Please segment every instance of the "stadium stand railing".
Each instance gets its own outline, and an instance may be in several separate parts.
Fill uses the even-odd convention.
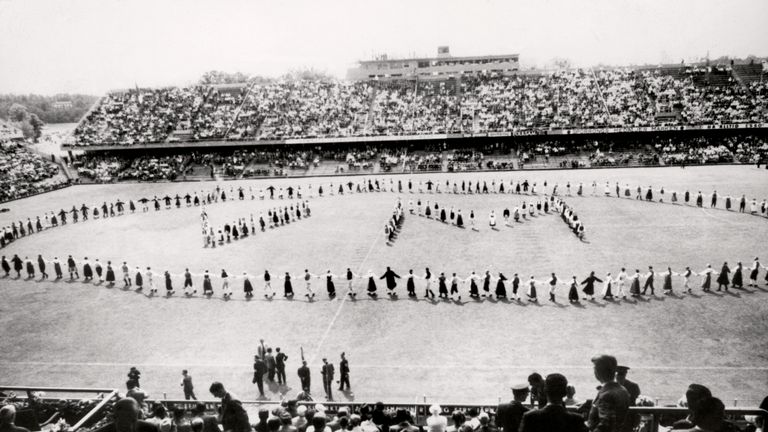
[[[33,392],[44,392],[46,396],[37,398],[38,403],[70,401],[75,403],[85,401],[99,401],[82,415],[77,422],[68,429],[71,432],[85,430],[106,416],[105,406],[121,397],[116,389],[60,387],[0,386],[1,392],[26,392],[27,396],[17,396],[9,400],[20,401],[31,399]],[[646,432],[658,432],[664,418],[683,418],[689,414],[687,408],[679,407],[635,406],[630,408],[630,412],[639,416],[642,430]],[[414,414],[415,425],[425,425],[431,403],[427,403],[425,397],[415,397],[413,403],[384,403],[384,410],[406,409]],[[158,404],[190,410],[198,404],[204,404],[207,412],[217,412],[221,402],[217,400],[151,399],[144,401],[151,406]],[[466,412],[472,409],[494,416],[497,404],[458,403],[439,403],[443,415],[449,418],[454,411]],[[374,406],[375,401],[334,402],[330,401],[301,401],[299,405],[313,406],[322,403],[325,408],[326,415],[336,415],[342,406],[355,413],[364,405]],[[768,416],[768,411],[755,407],[744,407],[734,406],[725,408],[725,417],[737,423],[744,423],[745,416]],[[279,406],[282,401],[242,400],[243,405],[254,420],[259,409]],[[29,427],[33,431],[39,431],[41,425],[32,413],[22,409],[17,416],[17,425]],[[85,393],[95,393],[98,397],[85,399],[72,396]],[[569,410],[575,412],[580,411],[578,406],[568,406]],[[66,395],[60,398],[49,397],[51,393]]]
[[[0,392],[7,394],[4,399],[13,401],[18,400],[29,402],[33,397],[33,393],[43,392],[45,396],[36,399],[35,405],[43,405],[47,403],[59,403],[67,401],[78,402],[90,402],[88,409],[84,410],[77,416],[76,421],[68,430],[72,432],[91,426],[104,416],[103,410],[108,403],[118,398],[118,391],[114,389],[67,387],[41,387],[19,386],[0,386]],[[38,409],[32,405],[28,408],[17,411],[16,422],[18,426],[26,427],[33,432],[41,430],[41,426],[45,426],[59,419],[61,413],[57,412],[51,417],[41,422],[37,414]],[[95,398],[76,398],[72,396],[86,393],[96,394]],[[11,395],[17,392],[24,392],[27,396],[9,396],[9,391]],[[64,397],[51,397],[50,394],[60,394]]]

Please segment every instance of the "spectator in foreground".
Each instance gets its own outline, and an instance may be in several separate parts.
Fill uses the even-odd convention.
[[[595,432],[621,432],[627,419],[630,402],[630,396],[626,389],[615,381],[617,366],[617,361],[615,357],[608,355],[601,355],[592,359],[595,376],[601,384],[592,405],[588,418],[589,430]]]
[[[675,422],[672,426],[672,430],[680,430],[689,429],[694,427],[693,420],[693,415],[701,401],[712,397],[711,391],[706,387],[702,385],[693,383],[689,385],[685,395],[686,403],[688,410],[688,416],[684,419]]]
[[[193,418],[193,432],[220,432],[217,420],[215,416],[205,414],[206,409],[204,404],[198,403],[192,411]],[[200,431],[196,431],[194,430],[199,423]]]
[[[220,416],[220,422],[224,432],[250,432],[251,428],[249,421],[247,412],[243,408],[242,403],[226,390],[221,382],[215,382],[211,384],[209,391],[212,395],[221,399]]]
[[[520,428],[520,432],[585,432],[588,430],[581,416],[567,411],[563,399],[567,394],[568,381],[565,376],[555,373],[547,376],[545,382],[544,388],[548,403],[544,408],[537,410],[530,411],[524,414]]]
[[[496,422],[497,427],[501,428],[505,432],[517,432],[523,416],[529,409],[523,405],[529,394],[528,384],[522,383],[512,387],[513,399],[510,403],[501,404],[497,407]]]
[[[15,406],[11,405],[4,405],[0,410],[0,432],[30,432],[28,429],[21,427],[15,425],[16,410]]]
[[[99,428],[95,432],[159,432],[158,427],[153,423],[139,419],[140,409],[139,405],[134,398],[126,397],[116,402],[113,409],[113,421]]]
[[[682,430],[690,432],[735,432],[739,430],[735,425],[725,420],[725,408],[723,403],[718,399],[713,397],[709,397],[702,400],[700,400],[693,414],[693,419],[694,427]]]
[[[427,432],[445,432],[447,425],[447,419],[440,415],[442,411],[441,406],[434,404],[428,408],[431,415],[427,418],[426,423],[427,428],[426,429]]]

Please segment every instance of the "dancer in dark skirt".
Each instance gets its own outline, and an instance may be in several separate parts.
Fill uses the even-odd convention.
[[[576,277],[577,276],[573,276],[571,282],[570,280],[568,298],[570,303],[579,303],[578,284]]]
[[[172,286],[172,281],[171,274],[166,270],[164,273],[165,284],[167,292],[167,295],[170,296],[174,294],[175,292]]]
[[[406,278],[407,279],[406,283],[406,287],[407,291],[409,297],[416,297],[414,278],[413,271],[411,268]]]
[[[113,286],[115,281],[115,276],[114,271],[111,265],[111,261],[108,261],[106,275],[106,282],[107,282],[109,286]]]
[[[717,291],[720,291],[724,287],[726,292],[728,290],[728,286],[730,282],[729,277],[730,270],[726,261],[723,265],[719,275],[717,279],[718,287]]]
[[[370,269],[367,275],[368,279],[367,294],[371,297],[375,298],[377,295],[376,290],[377,292],[376,281],[377,277]]]
[[[246,298],[249,298],[253,296],[253,287],[251,281],[249,280],[247,272],[243,272],[243,286],[244,294]]]
[[[477,282],[479,278],[475,273],[474,270],[466,280],[465,278],[465,282],[470,282],[470,297],[474,298],[478,298],[479,294]]]
[[[84,258],[83,271],[84,281],[88,281],[92,280],[93,276],[93,273],[89,262],[87,257]]]
[[[632,297],[636,297],[641,294],[640,293],[640,276],[639,269],[636,269],[636,273],[630,278],[632,279],[630,289],[630,293]]]
[[[743,289],[743,277],[742,273],[743,269],[741,262],[737,262],[737,266],[734,270],[733,275],[731,282],[731,286],[735,288]]]
[[[438,297],[443,298],[448,298],[448,291],[446,283],[446,279],[445,274],[441,272],[440,276],[438,278],[439,290]]]
[[[293,298],[294,294],[291,281],[291,277],[289,273],[287,271],[283,277],[284,281],[284,297],[289,297]]]
[[[326,276],[326,283],[327,291],[329,298],[333,299],[336,295],[335,285],[333,279],[338,276],[334,274],[329,270],[328,269]]]
[[[604,282],[595,276],[595,272],[593,270],[588,277],[583,281],[582,280],[581,284],[586,286],[582,289],[584,293],[591,301],[593,298],[595,290],[594,286],[595,282]]]
[[[507,297],[505,284],[503,283],[508,279],[501,273],[500,272],[497,281],[495,293],[497,299],[501,298],[505,298]]]
[[[708,292],[710,291],[711,285],[711,277],[713,272],[714,274],[714,269],[711,269],[711,265],[708,265],[706,269],[702,272],[701,271],[700,275],[705,277],[704,282],[703,282],[701,287],[703,291]]]
[[[212,284],[208,270],[206,270],[203,276],[203,295],[211,296],[213,295],[213,291]]]

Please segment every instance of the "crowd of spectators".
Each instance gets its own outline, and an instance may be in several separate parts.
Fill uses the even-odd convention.
[[[16,199],[61,187],[64,181],[49,180],[59,173],[59,167],[48,160],[24,147],[22,144],[12,143],[0,144],[0,202]]]
[[[526,382],[512,385],[512,399],[487,408],[472,407],[452,410],[433,404],[420,413],[405,405],[388,407],[383,403],[352,403],[348,406],[317,403],[306,387],[292,399],[286,398],[279,402],[260,405],[255,417],[240,399],[219,382],[213,382],[208,389],[211,395],[220,401],[213,408],[204,403],[182,404],[161,400],[152,401],[136,380],[127,382],[128,391],[107,402],[106,407],[85,426],[85,430],[103,432],[278,432],[563,432],[620,432],[651,429],[652,423],[666,430],[727,432],[764,430],[766,415],[727,415],[724,403],[706,386],[696,383],[690,384],[676,404],[666,406],[686,410],[679,414],[667,412],[654,418],[632,413],[631,406],[652,407],[656,405],[653,399],[642,394],[640,385],[627,378],[629,367],[620,365],[614,356],[598,355],[591,359],[597,390],[593,398],[582,400],[575,398],[576,390],[564,374],[555,372],[544,376],[535,372],[529,375]],[[40,429],[41,423],[50,424],[60,417],[60,422],[51,431],[64,432],[99,402],[99,398],[77,402],[46,406],[35,393],[30,392],[27,398],[18,398],[13,394],[0,394],[0,430],[7,432],[27,432]],[[191,398],[197,400],[190,380],[184,390],[187,401]],[[763,410],[768,409],[768,396],[758,407]],[[17,411],[26,413],[17,417]]]
[[[625,69],[579,69],[508,76],[488,73],[436,81],[350,82],[297,79],[282,79],[274,82],[158,89],[131,89],[106,95],[78,126],[75,132],[75,145],[133,145],[178,140],[180,135],[192,140],[217,139],[243,139],[276,140],[295,138],[326,138],[380,135],[390,136],[464,132],[494,132],[533,128],[550,129],[719,124],[768,121],[768,87],[764,81],[753,81],[743,85],[724,70],[684,69],[678,68],[633,70]]]

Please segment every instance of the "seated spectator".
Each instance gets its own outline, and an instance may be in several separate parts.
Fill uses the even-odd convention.
[[[452,417],[453,425],[447,427],[447,432],[458,432],[461,426],[466,423],[466,417],[464,413],[457,410],[453,412]]]
[[[444,432],[447,428],[447,419],[441,415],[442,409],[439,405],[434,404],[429,407],[429,411],[431,415],[427,418],[426,422],[427,432]]]
[[[93,432],[160,432],[156,424],[143,420],[139,420],[140,408],[136,400],[130,397],[126,397],[116,402],[113,408],[113,421],[97,429]]]
[[[0,410],[0,432],[31,432],[27,429],[22,427],[15,426],[16,409],[14,405],[4,405]]]
[[[564,401],[564,402],[566,406],[572,406],[579,405],[580,401],[574,397],[575,395],[575,387],[571,385],[568,385],[566,389],[566,397]]]
[[[216,416],[210,415],[205,414],[206,409],[205,404],[198,403],[192,411],[193,418],[193,422],[192,426],[194,430],[196,425],[202,430],[198,431],[193,432],[220,432],[218,421]]]
[[[489,415],[485,411],[478,416],[480,426],[474,431],[481,432],[498,432],[498,430],[495,426],[491,424]]]
[[[699,401],[692,417],[694,427],[687,429],[679,429],[688,432],[735,432],[739,430],[734,424],[725,420],[725,408],[723,402],[716,398],[709,397]]]
[[[710,391],[707,387],[694,383],[689,385],[685,395],[685,405],[688,409],[688,415],[685,419],[675,422],[672,426],[673,430],[681,429],[681,430],[693,428],[694,427],[693,420],[693,414],[702,400],[713,397]]]
[[[314,416],[312,420],[312,424],[306,428],[306,432],[331,432],[331,429],[327,425],[327,420],[325,416],[318,413]]]
[[[191,426],[190,419],[187,417],[184,409],[179,407],[175,407],[172,412],[173,416],[173,424],[177,432],[191,432]]]
[[[267,422],[270,416],[269,409],[265,407],[261,407],[258,412],[258,424],[253,425],[253,429],[257,432],[267,432],[268,430]]]
[[[152,415],[148,420],[155,424],[158,428],[160,432],[175,432],[175,428],[171,419],[168,415],[166,407],[162,404],[158,404],[154,409]]]
[[[520,428],[520,432],[586,432],[587,428],[581,416],[567,411],[563,399],[567,393],[568,382],[565,376],[555,373],[547,376],[545,382],[544,388],[548,403],[544,408],[530,411],[524,414]]]

